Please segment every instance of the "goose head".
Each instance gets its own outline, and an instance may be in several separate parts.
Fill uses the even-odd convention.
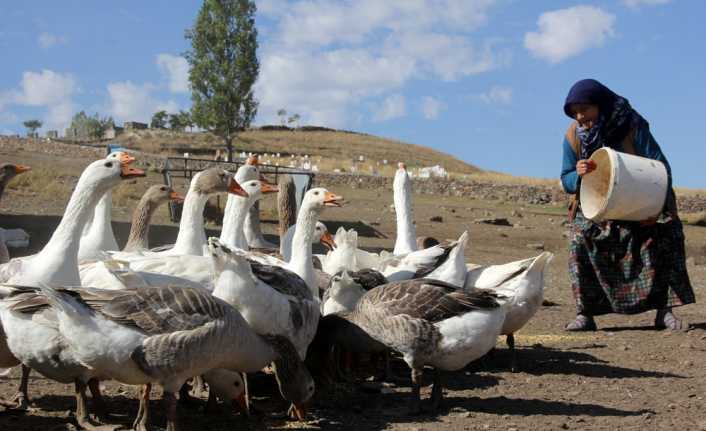
[[[321,212],[326,207],[338,207],[342,206],[343,197],[334,194],[324,188],[313,188],[306,192],[302,201],[301,206],[302,209],[307,208],[316,212]]]
[[[288,413],[293,419],[304,420],[306,413],[306,408],[315,391],[315,386],[314,379],[305,365],[300,359],[297,351],[295,347],[286,337],[277,335],[268,335],[262,337],[271,345],[277,356],[272,365],[282,397],[293,404]]]
[[[248,199],[254,202],[262,198],[264,195],[278,192],[279,190],[277,186],[266,181],[258,180],[252,180],[241,183],[241,187],[245,190],[249,197]]]
[[[221,243],[219,239],[215,237],[211,237],[208,241],[209,253],[210,253],[214,277],[217,280],[224,271],[229,270],[245,274],[251,271],[250,264],[245,255],[234,250]]]
[[[315,228],[314,242],[315,241],[319,242],[323,245],[330,250],[336,249],[336,240],[332,236],[323,222],[317,221]]]
[[[249,181],[259,179],[260,177],[259,171],[256,164],[249,164],[247,163],[239,167],[235,174],[235,180],[240,184]]]
[[[114,186],[122,180],[138,177],[145,177],[145,171],[129,166],[133,159],[128,162],[127,159],[123,160],[119,160],[113,157],[108,157],[91,163],[83,172],[79,179],[79,184],[93,185],[103,192]]]
[[[200,194],[209,195],[221,192],[226,192],[238,195],[243,197],[247,197],[247,194],[233,177],[233,176],[221,168],[213,167],[200,172],[194,178],[194,190]]]
[[[244,412],[248,412],[248,406],[245,391],[245,386],[241,374],[234,371],[223,369],[213,369],[203,375],[204,379],[208,385],[210,390],[213,390],[216,396],[226,404],[232,405],[234,409]]]
[[[32,169],[28,166],[24,165],[11,164],[8,163],[0,165],[0,184],[5,184],[17,175],[28,171]]]
[[[329,287],[327,290],[327,296],[342,306],[348,311],[352,311],[358,301],[366,292],[364,288],[352,278],[348,272],[343,270],[332,277]]]
[[[397,171],[396,171],[393,183],[393,189],[399,192],[406,192],[408,187],[411,188],[411,182],[406,168],[406,164],[402,162],[399,162]]]
[[[183,202],[184,197],[175,191],[170,187],[166,185],[161,185],[157,184],[152,186],[148,188],[144,195],[147,200],[152,204],[156,206],[169,201]]]

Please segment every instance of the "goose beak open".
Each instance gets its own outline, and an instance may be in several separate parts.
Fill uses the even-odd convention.
[[[169,196],[169,199],[176,202],[183,202],[185,198],[181,195],[178,193],[174,191],[172,191]]]
[[[275,193],[279,191],[278,187],[275,185],[266,181],[261,180],[261,192],[262,194]]]
[[[330,250],[332,250],[336,248],[336,244],[333,237],[332,236],[327,230],[321,237],[320,242]]]
[[[145,177],[146,175],[144,171],[140,169],[130,167],[128,164],[121,162],[121,171],[120,178],[125,179],[139,177]]]
[[[135,157],[132,156],[126,153],[122,153],[119,158],[120,163],[123,164],[129,164],[135,161],[136,160]]]
[[[24,165],[14,165],[14,167],[16,174],[18,174],[32,170],[31,169],[31,167]]]
[[[231,177],[229,181],[228,189],[228,193],[231,193],[242,197],[246,197],[247,198],[249,196],[247,192],[243,189],[233,177]]]
[[[343,198],[342,196],[339,196],[327,191],[325,194],[324,199],[324,206],[341,207]]]

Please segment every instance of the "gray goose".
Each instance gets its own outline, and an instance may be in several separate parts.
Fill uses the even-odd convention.
[[[170,287],[139,288],[116,291],[93,289],[54,289],[43,285],[42,296],[56,312],[60,331],[78,358],[96,372],[126,384],[145,385],[134,429],[146,431],[148,423],[149,391],[154,383],[163,387],[168,430],[177,430],[176,393],[188,378],[218,368],[241,372],[256,372],[269,364],[273,365],[282,396],[294,404],[289,411],[301,420],[305,414],[304,405],[313,395],[314,383],[307,369],[299,359],[296,349],[285,337],[255,333],[236,309],[202,289]]]
[[[150,222],[154,213],[159,206],[170,201],[183,202],[184,198],[167,185],[153,185],[144,193],[133,214],[130,233],[127,242],[122,251],[127,252],[150,250],[148,241]]]
[[[494,347],[501,330],[509,304],[503,296],[479,289],[471,292],[465,292],[450,284],[430,279],[417,279],[390,283],[376,288],[363,295],[352,311],[333,314],[322,318],[315,348],[322,353],[330,351],[327,346],[343,339],[348,345],[343,347],[353,351],[361,347],[378,348],[383,345],[400,353],[411,370],[413,397],[411,411],[416,414],[421,410],[420,389],[423,366],[435,367],[434,384],[432,395],[432,408],[437,409],[442,398],[442,371],[454,371],[462,368],[470,362],[482,356]]]
[[[0,199],[1,199],[5,188],[8,183],[12,179],[17,175],[28,171],[32,169],[28,166],[5,163],[5,164],[0,165]]]

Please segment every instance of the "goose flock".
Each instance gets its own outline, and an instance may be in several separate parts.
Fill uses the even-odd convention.
[[[543,299],[544,273],[553,254],[547,252],[521,261],[483,266],[466,263],[467,231],[453,241],[418,240],[413,214],[411,179],[401,162],[392,182],[398,232],[393,250],[374,253],[359,248],[357,231],[339,228],[333,237],[321,221],[324,212],[343,205],[343,197],[319,186],[304,193],[294,225],[280,238],[279,247],[264,240],[259,229],[258,202],[279,190],[260,175],[257,159],[251,158],[234,173],[213,166],[194,175],[184,197],[165,185],[150,186],[135,209],[127,243],[120,249],[111,226],[112,188],[127,179],[145,177],[145,172],[132,166],[136,158],[122,151],[87,165],[75,186],[60,223],[47,243],[37,254],[9,260],[0,229],[0,369],[22,366],[22,377],[16,397],[0,401],[6,408],[28,408],[30,370],[56,381],[75,384],[76,420],[82,429],[97,429],[102,425],[89,416],[86,393],[90,390],[97,419],[105,424],[109,407],[101,394],[99,382],[109,380],[142,387],[134,430],[150,428],[149,401],[153,385],[161,386],[168,431],[178,429],[177,399],[188,395],[187,380],[206,382],[210,405],[221,401],[247,411],[247,374],[266,370],[274,374],[282,397],[290,404],[289,417],[302,420],[315,392],[314,363],[336,367],[343,353],[393,354],[401,358],[411,369],[412,394],[411,413],[421,412],[420,390],[424,366],[435,369],[430,408],[436,409],[443,398],[443,375],[460,369],[491,351],[502,334],[513,351],[512,368],[515,372],[514,335],[537,313]],[[179,228],[174,244],[148,244],[149,228],[155,209],[171,200],[184,203]],[[210,195],[228,193],[220,237],[206,238],[203,212]],[[18,165],[0,165],[0,198],[7,181],[30,168]],[[330,248],[326,254],[314,254],[312,244],[321,243]]]

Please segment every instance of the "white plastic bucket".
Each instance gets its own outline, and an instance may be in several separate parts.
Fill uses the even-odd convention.
[[[616,151],[605,147],[594,152],[590,159],[596,163],[596,169],[582,177],[580,191],[580,201],[582,211],[585,217],[594,221],[614,220],[641,221],[658,215],[662,210],[667,194],[668,178],[666,169],[663,163],[659,161]]]

